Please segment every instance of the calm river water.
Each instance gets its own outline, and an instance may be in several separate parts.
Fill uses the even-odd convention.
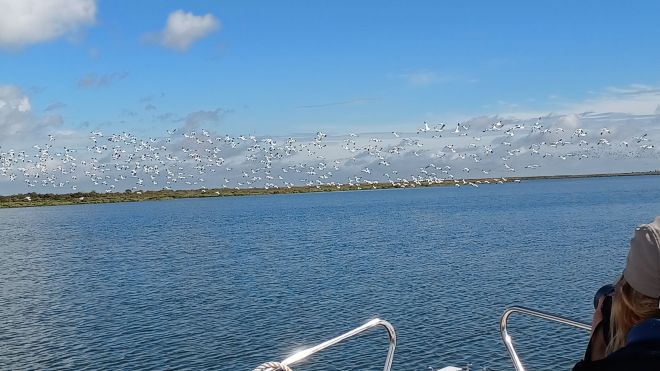
[[[660,176],[535,181],[502,185],[240,197],[0,210],[0,369],[194,369],[249,370],[263,362],[281,360],[297,349],[324,341],[378,316],[394,323],[399,337],[394,370],[423,370],[471,363],[475,369],[508,370],[513,368],[498,333],[498,320],[504,308],[515,303],[590,322],[592,293],[621,272],[634,227],[660,214]],[[568,369],[582,355],[587,332],[518,317],[511,318],[510,331],[529,369]],[[294,370],[382,370],[388,339],[381,328],[319,354]]]

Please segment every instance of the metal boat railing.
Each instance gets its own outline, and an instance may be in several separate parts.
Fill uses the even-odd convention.
[[[290,366],[303,360],[309,356],[344,340],[350,338],[370,329],[377,326],[382,326],[387,330],[389,337],[389,344],[388,351],[383,371],[388,371],[391,369],[396,343],[396,335],[394,327],[388,321],[376,318],[354,329],[334,338],[314,346],[298,352],[280,362],[267,362],[257,367],[252,371],[291,371]]]
[[[396,345],[396,335],[394,327],[387,321],[376,318],[354,329],[336,337],[312,347],[300,351],[287,358],[280,362],[267,362],[257,367],[252,371],[292,371],[290,366],[294,364],[302,361],[311,355],[347,339],[358,335],[376,326],[382,326],[387,330],[389,337],[389,344],[387,356],[383,370],[390,371],[392,365],[394,353]],[[591,325],[560,316],[519,306],[512,306],[504,311],[500,320],[500,333],[503,341],[509,353],[516,371],[526,371],[514,347],[512,339],[508,332],[507,326],[509,317],[514,313],[519,313],[571,326],[585,330],[591,331]]]
[[[540,311],[518,306],[514,306],[505,310],[500,321],[500,333],[503,341],[509,353],[516,371],[525,371],[525,370],[513,345],[512,339],[507,330],[507,322],[510,315],[517,312],[523,314],[568,325],[586,330],[591,332],[591,325],[563,317],[547,313]]]

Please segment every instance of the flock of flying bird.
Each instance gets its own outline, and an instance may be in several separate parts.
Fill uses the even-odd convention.
[[[506,122],[499,120],[477,128],[463,122],[454,125],[424,123],[418,130],[408,133],[352,134],[332,137],[321,132],[309,137],[261,138],[251,135],[218,135],[203,129],[191,130],[175,129],[158,138],[140,138],[130,133],[105,135],[97,130],[88,134],[85,146],[63,137],[62,142],[74,144],[69,146],[58,145],[59,138],[50,134],[46,143],[22,150],[0,148],[0,185],[15,182],[24,184],[24,192],[65,193],[94,191],[109,192],[139,191],[151,189],[264,188],[288,188],[300,186],[367,186],[385,182],[401,187],[448,182],[453,184],[478,186],[482,183],[506,181],[506,177],[537,171],[550,161],[574,161],[605,157],[658,157],[651,137],[647,133],[614,140],[613,129],[562,128],[555,125],[544,126],[539,120],[530,124]]]

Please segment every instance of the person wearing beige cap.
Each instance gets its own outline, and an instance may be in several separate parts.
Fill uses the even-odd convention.
[[[577,363],[573,369],[575,371],[592,370],[660,370],[660,215],[652,223],[642,225],[637,228],[631,241],[626,263],[623,273],[614,286],[613,291],[597,298],[597,306],[592,323],[592,335],[585,359]],[[606,306],[607,302],[611,302],[611,310]]]

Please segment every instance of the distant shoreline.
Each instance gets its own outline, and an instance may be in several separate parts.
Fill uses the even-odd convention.
[[[470,179],[452,179],[439,182],[422,181],[403,183],[364,183],[357,185],[329,185],[270,188],[252,188],[238,189],[222,188],[187,190],[130,191],[110,193],[82,192],[63,194],[52,194],[30,193],[5,196],[0,196],[0,208],[10,208],[88,204],[127,202],[133,202],[190,198],[218,197],[260,195],[324,192],[348,191],[378,189],[407,188],[464,185],[478,186],[492,184],[539,180],[634,176],[660,175],[660,170],[655,171],[615,173],[603,173],[576,175],[558,175],[515,177],[497,177]]]

